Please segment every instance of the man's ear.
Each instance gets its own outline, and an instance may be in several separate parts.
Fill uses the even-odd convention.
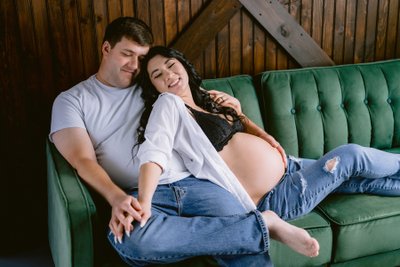
[[[111,44],[107,41],[105,41],[102,46],[102,51],[103,55],[108,54],[110,52],[111,48]]]

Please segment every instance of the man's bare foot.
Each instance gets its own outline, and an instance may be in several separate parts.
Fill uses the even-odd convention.
[[[285,244],[295,251],[306,256],[310,257],[314,257],[318,256],[319,252],[319,244],[317,240],[311,237],[307,231],[303,229],[290,224],[283,220],[275,213],[271,211],[264,211],[262,213],[264,220],[268,226],[270,237]]]

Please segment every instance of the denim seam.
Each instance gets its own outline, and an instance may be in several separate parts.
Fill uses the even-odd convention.
[[[367,189],[371,188],[376,189],[383,189],[388,190],[397,189],[397,187],[387,186],[370,185],[368,185],[364,188]],[[350,183],[346,185],[346,187],[357,188],[360,186],[357,184]],[[374,179],[374,178],[370,178],[370,179]],[[376,179],[380,179],[378,178],[376,178]]]
[[[180,191],[178,193],[178,190],[181,190],[179,186],[172,186],[172,187],[174,194],[176,202],[177,208],[177,212],[180,216],[182,212],[182,210],[181,196]]]
[[[167,259],[182,258],[187,258],[199,256],[219,256],[240,255],[247,255],[254,254],[254,252],[249,252],[244,251],[238,252],[239,251],[220,253],[210,253],[206,255],[202,255],[193,253],[194,254],[186,253],[188,254],[177,255],[165,257],[155,257],[151,258],[141,257],[137,257],[133,256],[130,254],[125,253],[125,251],[115,245],[111,239],[110,242],[115,249],[121,256],[132,261],[138,260],[155,261]],[[268,242],[265,242],[266,236],[265,238],[265,234],[263,234],[264,243],[264,247],[268,247]],[[265,250],[261,251],[259,252],[261,253],[265,253],[269,250]]]
[[[258,222],[259,222],[262,232],[263,242],[264,248],[262,252],[266,253],[269,249],[269,235],[268,228],[265,221],[264,220],[261,214],[258,210],[253,210],[255,211],[252,211],[256,216]]]

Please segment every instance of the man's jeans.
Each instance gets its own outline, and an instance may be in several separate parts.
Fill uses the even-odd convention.
[[[266,195],[264,199],[258,205],[258,210],[272,210],[278,214],[283,220],[290,220],[299,217],[308,213],[332,192],[339,193],[366,193],[378,195],[395,196],[400,196],[400,155],[386,152],[372,148],[363,147],[355,144],[347,144],[339,147],[327,153],[321,158],[317,160],[305,159],[298,159],[293,157],[289,157],[288,162],[288,167],[286,173],[278,185]]]
[[[207,255],[213,256],[220,266],[272,266],[268,253],[269,240],[267,227],[258,211],[247,213],[241,204],[226,190],[206,180],[201,180],[193,177],[189,177],[171,184],[158,186],[152,201],[152,216],[144,227],[140,228],[139,223],[134,223],[134,229],[130,236],[124,235],[122,244],[114,243],[114,237],[111,232],[108,239],[123,259],[132,266],[142,266],[148,264],[177,262],[194,256]],[[137,198],[137,190],[132,193]]]

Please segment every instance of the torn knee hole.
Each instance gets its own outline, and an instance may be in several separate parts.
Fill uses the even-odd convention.
[[[335,157],[331,159],[326,161],[324,168],[325,171],[332,173],[336,170],[337,166],[340,161],[340,158],[339,157]]]

